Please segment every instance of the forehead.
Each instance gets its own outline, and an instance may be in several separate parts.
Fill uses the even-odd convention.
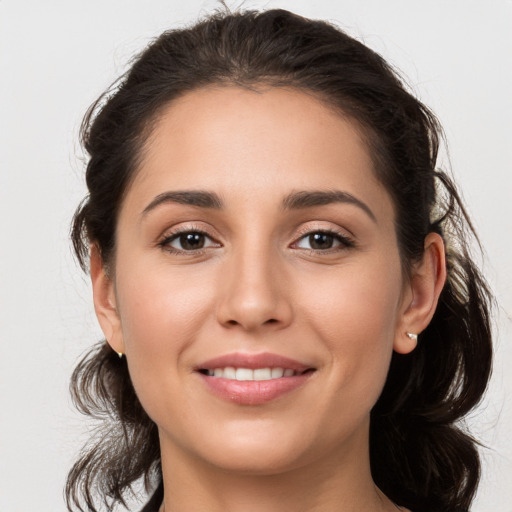
[[[260,88],[256,91],[234,86],[204,88],[190,92],[163,108],[144,147],[140,167],[127,195],[127,200],[134,195],[143,202],[167,190],[214,189],[222,196],[234,195],[247,201],[275,196],[280,198],[291,190],[320,189],[344,189],[373,203],[381,202],[384,208],[389,207],[390,198],[375,175],[372,160],[358,124],[349,118],[343,116],[312,95],[290,88]]]

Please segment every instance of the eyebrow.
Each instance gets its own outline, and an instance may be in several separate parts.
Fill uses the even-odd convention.
[[[294,192],[285,197],[282,205],[284,209],[289,210],[301,209],[338,203],[350,204],[358,207],[362,210],[375,222],[378,222],[373,212],[364,202],[347,192],[336,190],[320,191],[302,191]]]
[[[160,194],[153,199],[143,211],[143,215],[145,215],[159,206],[166,203],[173,203],[198,207],[218,210],[223,208],[223,203],[219,196],[215,193],[206,191],[194,190],[192,191],[170,191]]]
[[[319,190],[306,190],[291,193],[284,198],[281,205],[284,210],[295,210],[327,205],[337,203],[341,203],[350,204],[358,207],[363,211],[375,222],[377,222],[375,215],[372,211],[364,202],[347,192],[336,190],[329,190],[325,191]],[[143,216],[163,204],[170,203],[179,204],[209,209],[220,210],[224,207],[223,202],[219,195],[213,192],[197,190],[192,190],[188,191],[170,191],[160,194],[153,199],[143,211]]]

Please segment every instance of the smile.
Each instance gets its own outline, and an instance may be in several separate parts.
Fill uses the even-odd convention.
[[[267,353],[254,354],[238,353],[232,353],[212,359],[201,364],[196,367],[196,374],[200,376],[208,391],[224,400],[241,405],[259,405],[270,402],[299,388],[307,383],[316,370],[311,366],[283,356]]]
[[[254,369],[246,368],[235,368],[230,366],[223,368],[216,368],[212,370],[203,369],[202,373],[211,377],[215,377],[239,381],[263,381],[282,378],[285,377],[291,377],[301,374],[293,369],[285,368],[269,368],[271,367]]]

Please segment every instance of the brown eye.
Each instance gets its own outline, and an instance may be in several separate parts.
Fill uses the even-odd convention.
[[[334,238],[331,234],[325,233],[316,233],[309,235],[308,240],[311,248],[317,250],[328,249],[332,248],[334,242]]]
[[[164,239],[159,245],[164,248],[172,252],[190,252],[207,248],[219,246],[207,234],[200,231],[184,231],[182,232],[176,233]]]
[[[200,249],[204,247],[205,243],[205,235],[201,233],[194,232],[192,233],[185,233],[178,236],[176,240],[178,241],[181,246],[180,249],[185,250],[191,250]]]
[[[296,244],[297,248],[318,251],[326,251],[332,249],[343,249],[355,246],[352,240],[346,236],[336,232],[326,231],[317,231],[304,235]]]

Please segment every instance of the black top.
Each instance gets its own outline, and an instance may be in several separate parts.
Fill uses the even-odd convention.
[[[140,512],[158,512],[159,509],[163,501],[163,483],[161,481],[150,500],[144,507]]]

